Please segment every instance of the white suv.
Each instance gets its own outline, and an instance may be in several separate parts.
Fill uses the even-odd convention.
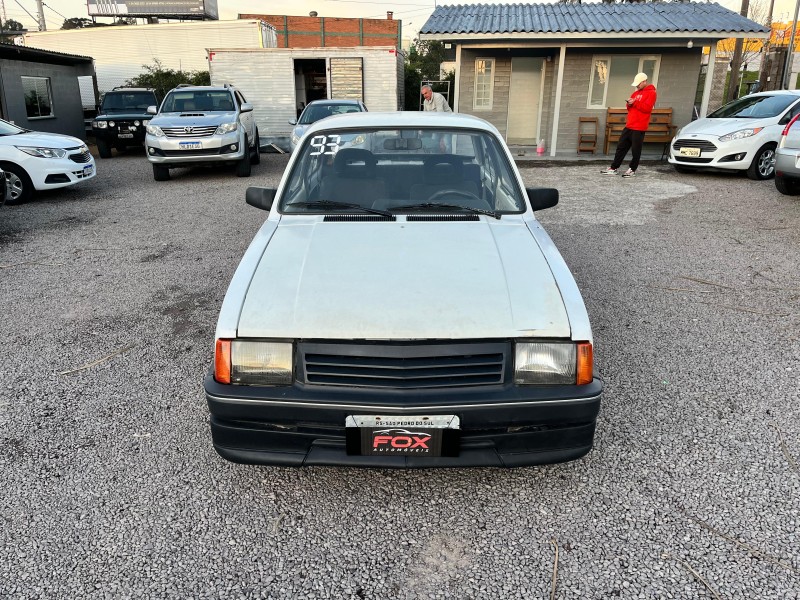
[[[253,106],[247,102],[240,91],[231,86],[191,86],[183,84],[168,92],[159,110],[154,106],[148,107],[148,113],[155,115],[147,126],[145,144],[148,159],[152,164],[155,181],[164,181],[170,178],[169,169],[173,167],[185,167],[211,163],[235,163],[237,176],[244,177],[250,176],[251,164],[259,164],[259,136],[253,114]]]

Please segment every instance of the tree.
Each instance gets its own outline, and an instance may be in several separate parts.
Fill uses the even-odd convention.
[[[447,56],[443,43],[438,41],[417,41],[411,48],[406,57],[404,82],[405,92],[405,110],[418,111],[420,102],[420,90],[422,82],[426,80],[432,81],[447,80],[451,81],[451,92],[455,78],[455,72],[451,71],[443,79],[441,73],[441,63],[447,61]],[[452,95],[449,99],[451,106],[453,100]]]
[[[94,22],[90,19],[86,18],[68,18],[64,20],[61,29],[63,30],[67,30],[85,28],[94,26]]]
[[[5,42],[11,41],[13,37],[21,34],[9,33],[7,32],[21,32],[24,30],[24,26],[19,22],[12,19],[0,22],[0,41]]]
[[[187,83],[193,85],[210,85],[210,75],[208,71],[184,71],[165,68],[159,59],[154,59],[153,65],[142,65],[145,72],[133,78],[126,81],[125,85],[132,87],[138,87],[151,88],[155,90],[157,97],[162,98],[172,89],[181,83]]]

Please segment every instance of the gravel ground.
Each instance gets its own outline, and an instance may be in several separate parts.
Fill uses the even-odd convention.
[[[265,215],[242,201],[247,185],[275,185],[288,158],[267,154],[248,180],[228,171],[180,170],[171,182],[155,183],[143,155],[126,155],[99,162],[97,179],[75,188],[42,195],[30,204],[0,209],[0,338],[6,340],[0,384],[0,598],[399,598],[550,598],[555,574],[558,599],[655,598],[800,599],[800,360],[800,200],[779,195],[772,184],[724,174],[678,175],[665,165],[644,165],[634,180],[598,176],[598,163],[551,164],[522,170],[529,185],[554,185],[562,191],[562,204],[539,215],[576,275],[594,325],[598,366],[606,385],[594,450],[578,462],[537,468],[405,471],[322,468],[294,469],[233,465],[217,457],[211,445],[201,380],[211,361],[215,320],[229,279]]]

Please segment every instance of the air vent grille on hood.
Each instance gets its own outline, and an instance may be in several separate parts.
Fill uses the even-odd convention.
[[[479,221],[479,216],[475,214],[468,214],[464,215],[458,214],[447,214],[443,215],[408,215],[406,221]]]
[[[387,221],[396,221],[396,217],[392,216],[374,215],[370,214],[364,215],[340,214],[342,215],[326,215],[323,222],[364,222]]]

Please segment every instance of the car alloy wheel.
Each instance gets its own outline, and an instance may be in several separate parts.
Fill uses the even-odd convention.
[[[8,165],[4,167],[7,184],[7,192],[6,201],[9,205],[22,203],[28,201],[33,194],[32,183],[26,173],[19,167]]]
[[[763,180],[771,178],[775,172],[775,163],[776,157],[774,144],[766,144],[759,149],[751,165],[747,170],[747,175],[750,179],[759,180]]]

